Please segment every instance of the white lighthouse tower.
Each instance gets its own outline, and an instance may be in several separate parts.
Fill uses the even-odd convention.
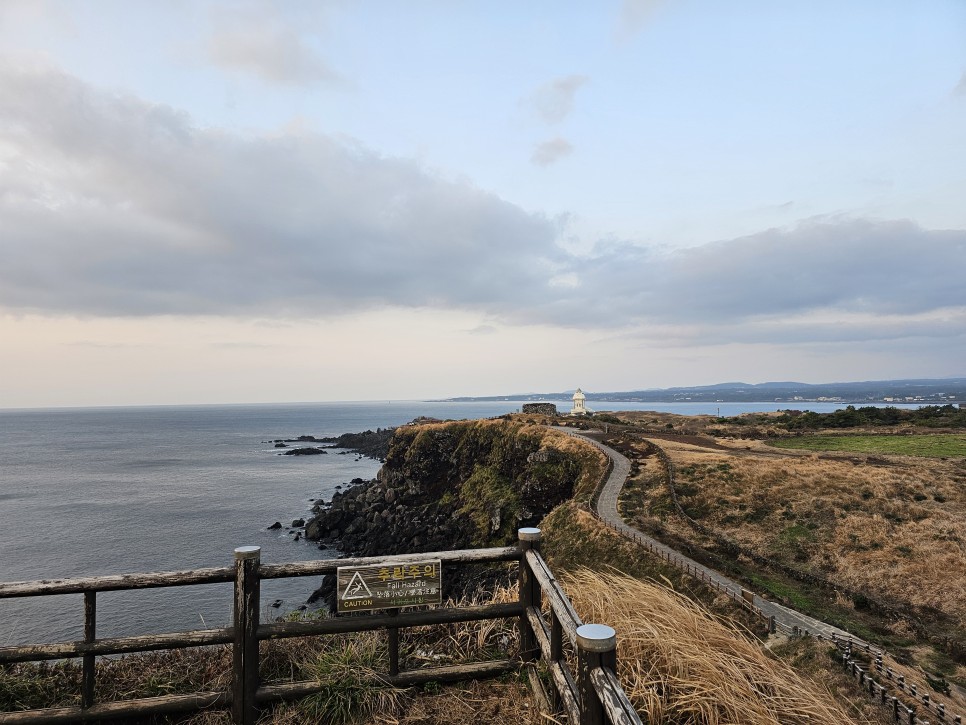
[[[570,415],[573,416],[581,416],[586,415],[588,411],[585,407],[585,396],[579,387],[574,394],[572,399],[573,401],[573,406]]]

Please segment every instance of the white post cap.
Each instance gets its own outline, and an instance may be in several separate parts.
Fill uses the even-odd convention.
[[[234,549],[235,560],[243,560],[260,558],[261,547],[257,546],[242,546]]]
[[[616,649],[616,633],[614,629],[609,626],[600,624],[585,624],[577,628],[576,633],[576,642],[578,647],[586,651],[595,652],[607,652]]]
[[[518,536],[520,541],[542,541],[542,531],[538,528],[528,527],[518,529]]]

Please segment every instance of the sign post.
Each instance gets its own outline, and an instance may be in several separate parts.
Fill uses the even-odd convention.
[[[441,560],[428,560],[399,564],[382,564],[352,567],[337,567],[337,612],[341,613],[391,609],[412,606],[441,603]]]

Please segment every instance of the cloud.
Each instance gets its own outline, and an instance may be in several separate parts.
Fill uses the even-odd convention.
[[[238,318],[321,319],[353,312],[398,309],[470,310],[497,325],[536,325],[603,330],[660,343],[910,339],[914,336],[966,340],[966,230],[927,230],[909,221],[825,217],[740,238],[679,250],[608,240],[580,256],[566,250],[563,223],[535,214],[470,185],[441,178],[411,160],[386,157],[356,144],[305,131],[248,137],[196,126],[185,113],[128,96],[105,93],[55,69],[15,69],[8,63],[0,71],[0,308],[15,314],[122,316],[217,316]]]
[[[574,150],[572,145],[565,139],[558,137],[536,145],[531,156],[531,162],[536,165],[546,167],[571,154]]]
[[[471,335],[476,335],[485,336],[492,335],[498,332],[498,328],[491,325],[482,324],[467,330],[466,332]]]
[[[622,39],[626,39],[642,30],[651,18],[658,7],[662,4],[663,0],[623,0],[620,11],[618,22],[618,36]]]
[[[265,32],[243,31],[222,32],[209,40],[208,57],[221,68],[251,73],[265,81],[292,84],[307,84],[337,79],[337,75],[312,51],[307,47],[302,39],[290,30],[270,30]]]
[[[571,75],[558,78],[538,88],[528,99],[529,104],[546,124],[556,124],[562,122],[572,112],[576,93],[583,86],[591,80],[586,76],[580,75]]]
[[[0,239],[5,263],[0,267],[0,304],[12,309],[109,315],[199,314],[324,314],[389,305],[480,307],[502,298],[524,304],[539,295],[545,267],[561,263],[556,224],[465,183],[444,180],[408,160],[382,157],[366,149],[310,133],[247,138],[193,126],[188,116],[168,107],[101,92],[65,74],[51,70],[13,70],[7,65],[0,73],[0,166]]]
[[[214,32],[208,38],[207,56],[216,65],[226,70],[251,74],[266,82],[296,85],[306,85],[337,80],[338,76],[311,45],[311,28],[317,24],[316,17],[301,17],[299,12],[288,5],[287,9],[294,17],[287,17],[285,3],[276,6],[257,3],[223,6],[213,13]]]
[[[966,71],[964,71],[958,83],[955,87],[953,91],[954,95],[966,96]]]
[[[752,236],[658,254],[636,245],[616,243],[601,245],[575,265],[581,290],[571,302],[555,305],[552,314],[585,324],[592,320],[607,319],[616,325],[661,324],[709,329],[726,324],[735,326],[734,334],[770,318],[787,325],[822,311],[826,326],[834,327],[846,314],[904,319],[936,311],[966,309],[966,289],[959,273],[966,261],[966,231],[927,231],[908,221],[876,221],[834,218],[810,220],[788,229],[771,229]]]

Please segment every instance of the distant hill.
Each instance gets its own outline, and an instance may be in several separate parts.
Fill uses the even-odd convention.
[[[784,403],[828,401],[859,404],[872,403],[907,403],[940,404],[966,402],[966,378],[945,379],[911,379],[813,384],[794,382],[769,382],[754,384],[731,382],[702,386],[597,393],[584,390],[587,401],[628,402],[780,402]],[[547,393],[530,393],[493,396],[448,398],[447,401],[486,401],[511,400],[527,401],[566,400],[572,398],[573,390]]]

